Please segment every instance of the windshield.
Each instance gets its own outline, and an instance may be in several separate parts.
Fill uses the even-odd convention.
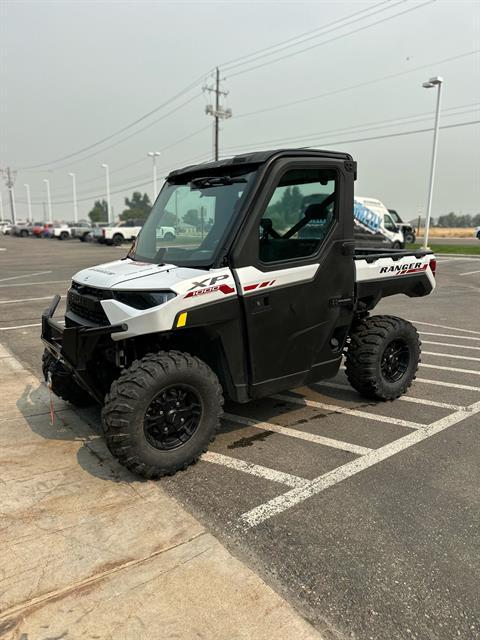
[[[196,177],[188,182],[177,184],[166,182],[129,255],[134,260],[155,263],[167,263],[183,266],[203,266],[213,263],[216,252],[229,229],[238,211],[247,189],[252,180],[253,172],[230,175],[208,175]]]
[[[399,215],[398,214],[395,210],[390,210],[390,209],[388,210],[391,216],[396,223],[400,223],[402,222]]]

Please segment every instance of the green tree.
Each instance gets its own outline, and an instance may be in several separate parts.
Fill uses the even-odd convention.
[[[104,200],[97,200],[94,204],[93,208],[88,214],[89,217],[92,223],[104,222],[108,222],[108,203]]]
[[[120,215],[120,220],[142,219],[146,218],[150,212],[152,207],[148,194],[144,193],[143,196],[140,191],[135,191],[130,199],[126,196],[125,201],[126,208]]]
[[[198,211],[195,209],[191,209],[187,211],[183,217],[183,223],[191,225],[197,228],[200,226],[200,217]]]

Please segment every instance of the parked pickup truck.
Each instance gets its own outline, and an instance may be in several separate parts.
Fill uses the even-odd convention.
[[[235,402],[245,402],[335,376],[344,358],[348,380],[365,398],[388,401],[397,398],[409,388],[415,378],[420,358],[420,341],[415,327],[404,319],[388,315],[369,315],[381,299],[398,293],[411,297],[425,296],[434,290],[436,261],[431,251],[355,250],[353,200],[356,165],[350,154],[299,149],[253,153],[171,172],[132,248],[124,259],[85,269],[74,275],[67,297],[65,325],[52,318],[61,297],[57,295],[42,316],[43,372],[52,392],[75,405],[83,405],[95,398],[102,406],[103,431],[110,451],[127,468],[149,479],[171,474],[194,462],[214,439],[220,424],[224,395]],[[205,220],[209,231],[177,238],[178,244],[159,239],[157,234],[175,210],[179,230],[194,220]]]
[[[144,220],[129,220],[113,226],[107,226],[100,228],[96,228],[93,233],[94,239],[103,244],[119,246],[126,241],[133,241],[139,233],[144,223]],[[157,231],[157,238],[169,241],[174,240],[176,236],[175,228],[170,226],[161,226]]]
[[[56,238],[60,240],[68,240],[71,236],[71,231],[69,225],[65,223],[57,224],[57,225],[53,226],[52,230],[51,237]]]
[[[82,242],[88,241],[89,236],[92,232],[92,226],[89,222],[85,221],[80,221],[73,224],[70,228],[71,237],[78,239]]]

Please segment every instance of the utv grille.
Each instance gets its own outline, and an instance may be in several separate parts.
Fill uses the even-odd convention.
[[[73,282],[67,297],[67,311],[71,312],[90,323],[97,325],[108,325],[109,321],[100,303],[103,300],[112,298],[112,293],[108,290],[104,290],[86,286]]]

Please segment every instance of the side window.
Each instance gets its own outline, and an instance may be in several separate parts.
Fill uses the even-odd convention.
[[[392,219],[389,214],[385,214],[384,217],[384,225],[385,229],[386,229],[393,232],[397,231],[397,229],[396,225]]]
[[[279,182],[262,217],[259,230],[259,259],[267,263],[311,256],[316,253],[328,234],[334,223],[336,214],[336,175],[334,170],[324,169],[295,169],[287,172]]]

